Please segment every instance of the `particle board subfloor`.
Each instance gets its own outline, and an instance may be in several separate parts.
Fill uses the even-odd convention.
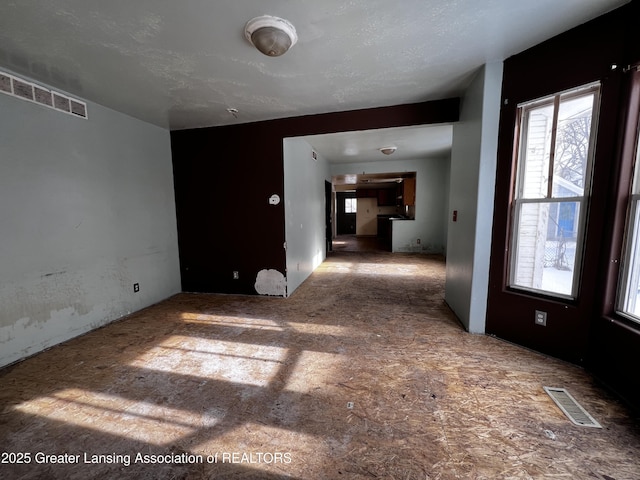
[[[444,260],[437,256],[353,250],[342,244],[289,299],[184,293],[0,371],[0,441],[3,452],[29,454],[30,464],[0,463],[0,477],[4,479],[388,479],[497,479],[501,478],[640,479],[640,431],[633,415],[592,380],[582,369],[490,337],[467,334],[444,302]],[[543,386],[565,387],[603,425],[603,429],[584,429],[571,424],[543,390]]]

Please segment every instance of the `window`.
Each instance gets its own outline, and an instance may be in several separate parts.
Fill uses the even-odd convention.
[[[345,213],[356,213],[357,211],[357,199],[355,198],[346,198],[345,201]]]
[[[599,98],[599,86],[595,84],[520,105],[518,109],[518,137],[516,181],[513,204],[513,221],[510,241],[511,251],[508,286],[568,298],[575,298],[577,294],[587,206],[589,195],[596,106]]]
[[[635,321],[640,323],[640,204],[640,160],[640,149],[638,145],[640,141],[640,133],[636,133],[635,142],[635,162],[625,240],[625,245],[622,264],[620,285],[618,297],[618,311]]]

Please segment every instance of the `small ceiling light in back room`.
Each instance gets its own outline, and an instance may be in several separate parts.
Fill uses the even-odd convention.
[[[386,155],[390,155],[394,153],[397,149],[397,147],[393,146],[387,146],[379,149],[380,152]]]
[[[268,56],[274,57],[279,56],[287,52],[297,41],[297,34],[294,26],[286,20],[274,16],[264,15],[253,19],[248,22],[245,27],[245,36],[259,51]]]

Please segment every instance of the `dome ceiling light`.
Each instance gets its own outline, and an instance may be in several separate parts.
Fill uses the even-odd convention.
[[[397,147],[393,146],[387,146],[379,149],[380,152],[386,155],[390,155],[394,153],[397,149]]]
[[[279,56],[287,52],[297,41],[297,36],[295,28],[291,23],[284,19],[268,15],[264,15],[253,19],[248,22],[245,27],[245,36],[259,51],[268,56],[274,57]]]

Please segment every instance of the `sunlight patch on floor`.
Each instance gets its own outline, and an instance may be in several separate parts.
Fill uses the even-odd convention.
[[[378,276],[401,277],[428,277],[432,273],[426,272],[417,266],[404,262],[392,263],[394,262],[376,263],[359,263],[355,264],[349,263],[325,263],[320,268],[316,270],[316,275],[328,275],[338,273],[343,273],[353,275],[367,275]]]
[[[229,341],[216,338],[211,339],[178,335],[173,335],[136,358],[129,365],[144,369],[170,373],[172,375],[196,376],[205,380],[215,380],[235,383],[243,385],[267,386],[287,356],[287,348]]]
[[[382,264],[374,263],[360,263],[355,270],[354,273],[359,274],[365,274],[389,276],[397,277],[408,276],[415,277],[426,276],[427,274],[417,266],[404,263],[386,263]]]
[[[63,390],[54,394],[33,399],[13,407],[21,412],[72,425],[133,440],[162,446],[195,431],[203,426],[213,427],[220,419],[209,416],[195,415],[191,412],[143,401],[130,400],[120,396],[73,388]]]
[[[309,323],[291,322],[287,322],[287,325],[297,332],[301,333],[319,335],[348,336],[352,334],[353,330],[352,328],[340,325],[334,325],[323,323],[314,323],[313,321]]]
[[[289,470],[288,465],[295,465],[298,470],[308,459],[323,453],[319,448],[322,444],[321,439],[313,435],[295,430],[277,427],[255,422],[248,421],[237,427],[229,430],[214,438],[210,438],[192,447],[190,451],[197,454],[208,454],[217,453],[218,462],[222,461],[222,455],[227,454],[226,459],[232,459],[228,455],[235,453],[238,462],[250,468],[282,474],[284,468]],[[238,446],[237,437],[243,438],[242,444]]]
[[[181,314],[181,319],[186,323],[217,326],[225,326],[247,328],[262,330],[270,330],[283,331],[282,327],[276,322],[265,319],[254,319],[242,317],[226,316],[203,314],[186,312]]]

